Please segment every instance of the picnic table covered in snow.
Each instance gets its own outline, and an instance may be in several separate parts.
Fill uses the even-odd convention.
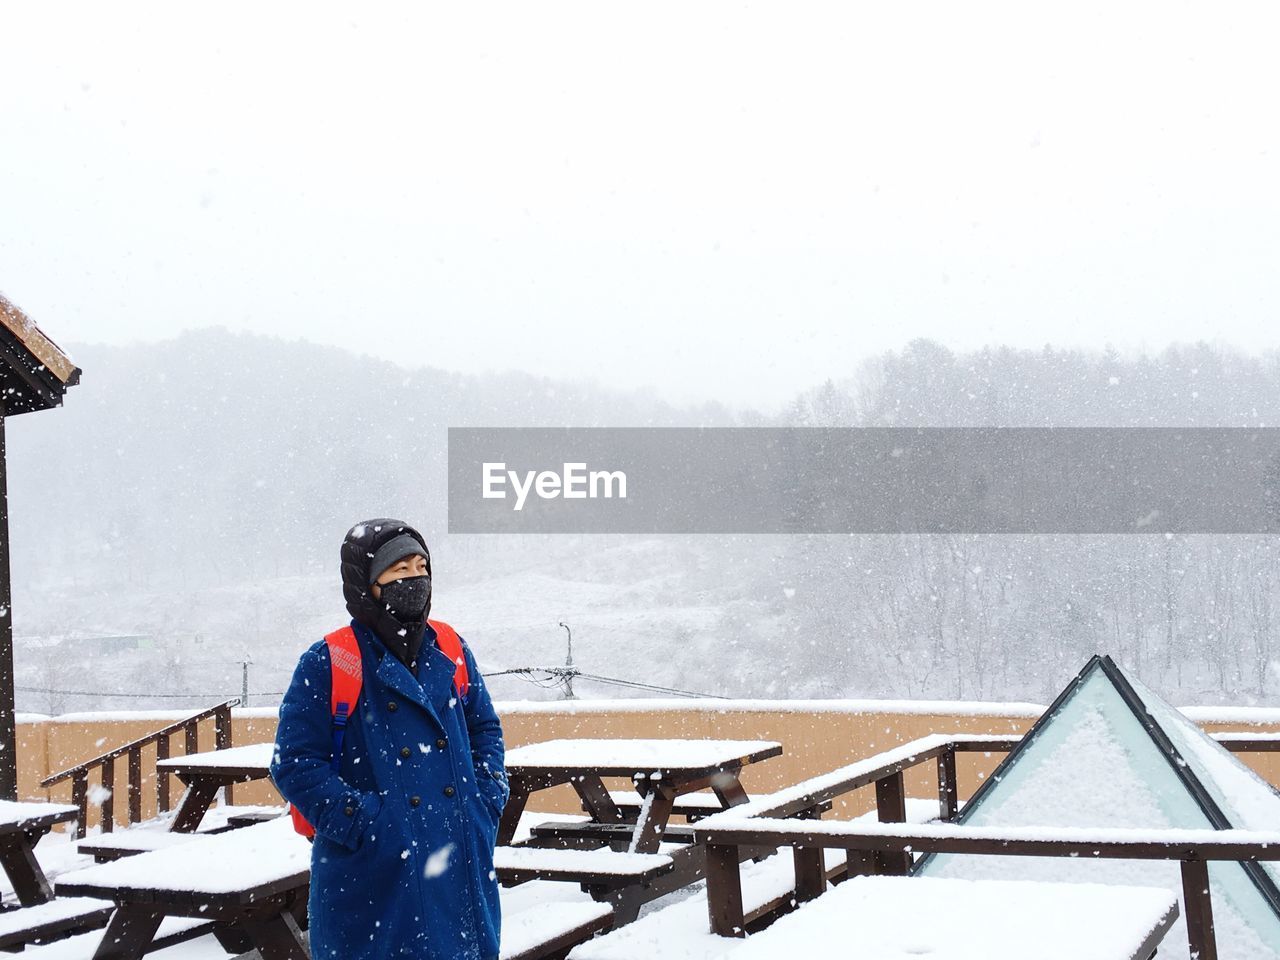
[[[265,957],[305,960],[307,954],[296,919],[305,909],[310,873],[311,847],[286,818],[278,818],[197,841],[59,875],[56,884],[59,895],[94,897],[113,901],[118,905],[102,938],[101,955],[123,960],[135,960],[144,954],[167,916],[218,921],[232,933],[241,935]],[[229,935],[223,928],[220,939]]]
[[[678,797],[710,787],[716,809],[725,809],[749,801],[738,776],[743,766],[782,754],[781,744],[772,741],[660,739],[561,739],[518,747],[506,752],[506,767],[512,791],[499,825],[496,864],[503,883],[519,883],[538,878],[577,881],[594,896],[614,903],[616,924],[633,921],[643,903],[695,881],[701,874],[701,859],[688,834],[683,844],[663,843]],[[554,821],[532,827],[532,836],[517,854],[508,850],[529,797],[534,792],[567,783],[578,793],[589,819],[570,823]],[[629,777],[635,788],[635,803],[609,792],[603,777]]]
[[[505,760],[511,792],[499,829],[498,844],[509,844],[531,793],[566,783],[573,785],[593,823],[610,825],[628,821],[603,783],[603,777],[630,777],[642,800],[628,847],[629,852],[656,853],[663,831],[671,815],[675,797],[710,787],[724,808],[746,802],[748,798],[738,776],[743,766],[781,755],[781,744],[771,741],[666,739],[557,739],[509,749]]]
[[[171,822],[171,830],[178,832],[195,832],[219,790],[230,785],[267,778],[275,744],[268,742],[203,752],[157,761],[158,770],[171,772],[188,787]]]
[[[74,805],[54,804],[39,802],[21,802],[2,800],[0,804],[0,861],[12,884],[22,906],[31,906],[49,901],[53,894],[47,879],[35,856],[34,850],[37,843],[56,824],[76,819],[78,811]]]

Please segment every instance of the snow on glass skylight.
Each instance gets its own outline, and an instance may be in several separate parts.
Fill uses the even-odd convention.
[[[1247,828],[1272,830],[1280,820],[1280,795],[1146,687],[1129,680],[1108,658],[1094,658],[1022,743],[964,808],[958,822],[976,826],[1126,827],[1135,828]],[[976,879],[1023,879],[1161,886],[1182,895],[1178,862],[975,856],[941,854],[923,857],[915,868],[919,875]],[[1219,955],[1224,960],[1280,960],[1280,918],[1258,885],[1270,886],[1272,874],[1251,875],[1236,862],[1214,862],[1209,865]],[[1184,920],[1180,919],[1161,944],[1161,957],[1188,957]],[[1196,797],[1197,781],[1224,816],[1220,817]],[[1185,778],[1170,747],[1185,758]]]

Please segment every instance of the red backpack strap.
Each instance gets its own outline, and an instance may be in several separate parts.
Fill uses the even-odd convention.
[[[428,623],[435,631],[439,648],[455,664],[454,683],[461,698],[465,699],[469,691],[469,674],[461,640],[455,630],[446,622],[428,619]]]
[[[353,629],[349,625],[325,636],[331,664],[331,694],[332,740],[331,768],[336,771],[340,768],[346,726],[361,692],[363,676],[361,652]],[[314,839],[314,829],[295,806],[290,804],[290,813],[295,831],[309,839]]]
[[[354,711],[355,705],[361,691],[363,678],[361,653],[353,628],[346,626],[325,636],[331,663],[331,712],[335,719],[335,726],[341,716],[343,726]]]

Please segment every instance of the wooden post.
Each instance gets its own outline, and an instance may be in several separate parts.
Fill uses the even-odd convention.
[[[75,840],[85,839],[87,831],[88,804],[87,800],[88,786],[88,770],[79,768],[72,776],[72,803],[77,807],[78,815],[75,831]]]
[[[899,771],[875,781],[878,818],[880,822],[893,822],[902,823],[906,821],[905,790],[903,771]],[[905,876],[910,872],[912,861],[911,854],[905,851],[901,853],[885,852],[875,854],[879,873]]]
[[[142,766],[141,747],[135,746],[129,750],[127,763],[128,771],[128,823],[132,825],[142,821]]]
[[[215,749],[220,750],[232,748],[233,738],[231,722],[231,708],[227,704],[218,708],[215,713]],[[228,784],[223,789],[223,804],[229,806],[234,803],[232,785]]]
[[[1217,954],[1207,861],[1200,860],[1183,860],[1181,866],[1185,917],[1191,960],[1217,960]]]
[[[167,812],[170,808],[170,773],[157,765],[157,806],[158,812]],[[170,739],[168,735],[162,735],[156,740],[157,761],[168,759],[170,755]]]
[[[113,759],[106,759],[101,765],[102,785],[103,791],[100,809],[102,821],[100,830],[104,833],[113,832],[114,823],[115,764]]]
[[[17,767],[13,647],[7,490],[4,410],[0,405],[0,799],[17,800]]]
[[[798,846],[793,849],[793,857],[795,881],[795,899],[797,904],[814,899],[822,894],[826,887],[825,861],[823,848],[817,847],[802,847]]]
[[[738,851],[738,847],[712,843],[706,844],[706,891],[711,932],[719,936],[732,937],[745,937],[745,922]]]
[[[956,754],[954,746],[948,746],[937,757],[939,816],[942,821],[950,821],[955,818],[958,808],[958,791],[956,767]]]

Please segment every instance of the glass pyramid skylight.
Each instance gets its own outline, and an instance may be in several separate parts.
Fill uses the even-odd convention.
[[[957,822],[978,826],[1017,826],[1250,829],[1273,830],[1280,826],[1280,794],[1145,686],[1128,678],[1109,657],[1094,657],[963,808]],[[1221,960],[1280,960],[1280,873],[1274,864],[1210,863],[1215,926]],[[1116,861],[937,854],[923,857],[915,866],[915,874],[948,877],[1091,882],[1162,886],[1181,894],[1181,880],[1178,862]],[[1187,957],[1185,930],[1181,919],[1162,944],[1161,956]]]

